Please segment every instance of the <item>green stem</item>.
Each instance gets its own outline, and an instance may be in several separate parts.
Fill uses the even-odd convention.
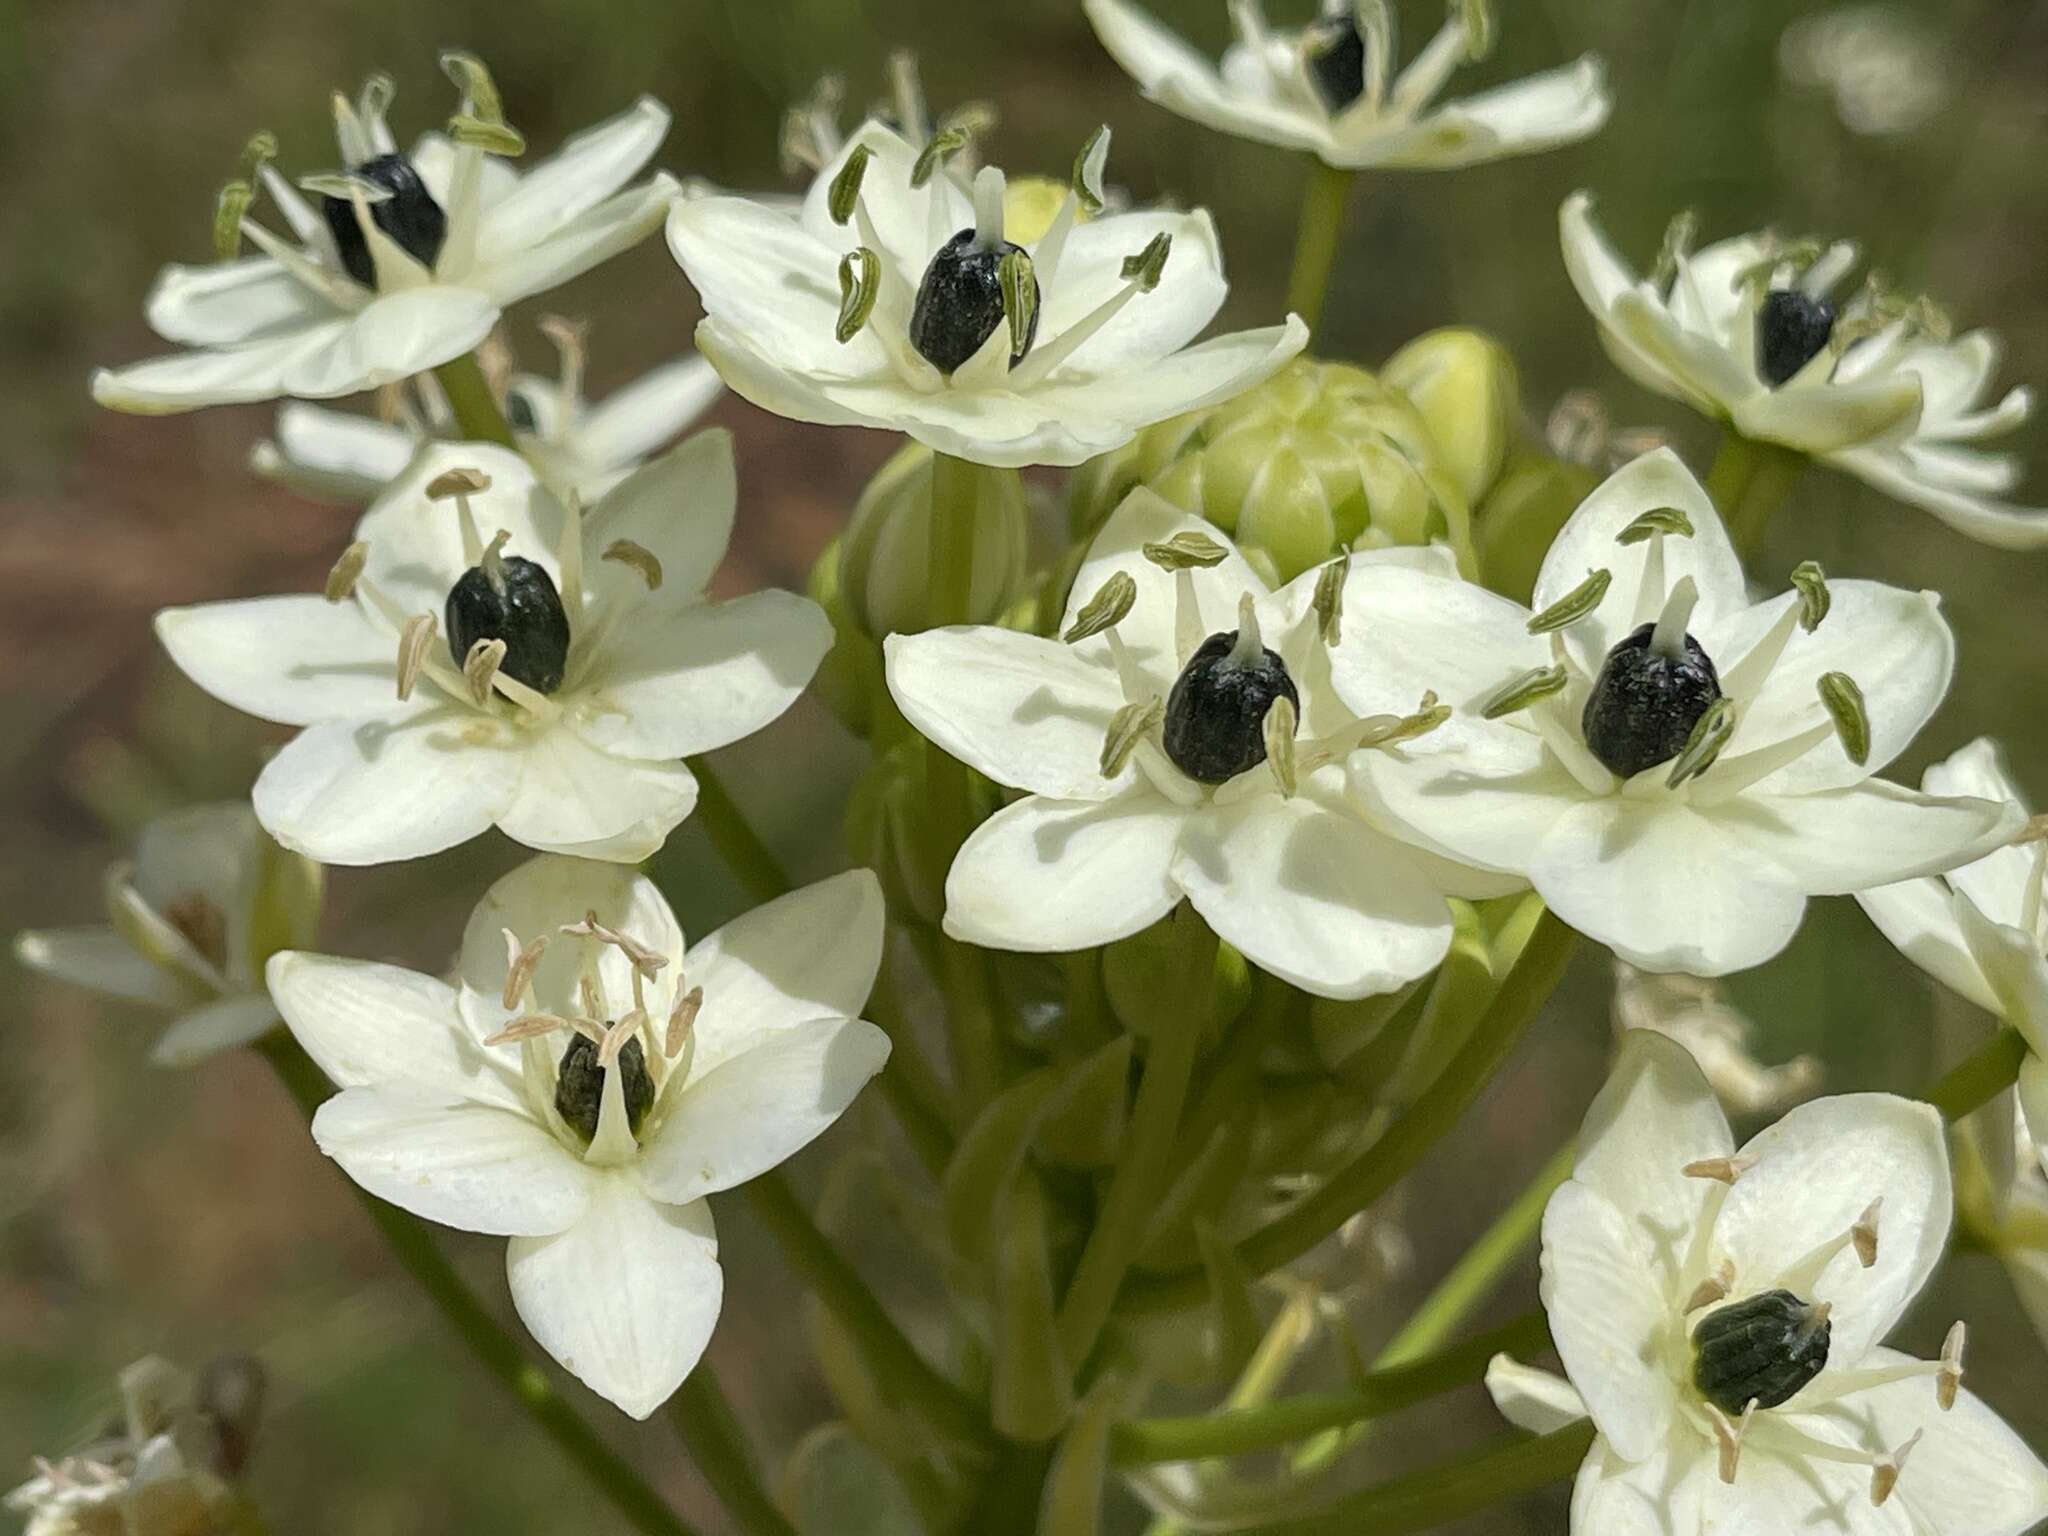
[[[1806,466],[1806,457],[1795,450],[1746,438],[1731,428],[1726,430],[1714,462],[1710,467],[1705,488],[1724,521],[1738,552],[1747,563],[1759,555],[1770,523]]]
[[[1120,1466],[1243,1455],[1286,1445],[1313,1435],[1366,1422],[1479,1380],[1495,1353],[1537,1354],[1548,1345],[1548,1327],[1541,1312],[1532,1312],[1502,1327],[1432,1354],[1420,1354],[1397,1366],[1371,1371],[1349,1392],[1307,1394],[1209,1415],[1134,1420],[1116,1426],[1112,1435],[1112,1458]]]
[[[1948,1072],[1921,1096],[1952,1123],[1965,1117],[2014,1084],[2028,1053],[2027,1041],[2014,1029],[2002,1028],[1985,1045]]]
[[[1320,322],[1330,275],[1338,250],[1347,203],[1356,172],[1333,168],[1312,155],[1302,205],[1288,294],[1288,307],[1314,329]]]
[[[1247,1273],[1258,1277],[1301,1256],[1389,1192],[1452,1127],[1494,1075],[1522,1033],[1554,991],[1576,942],[1576,935],[1546,909],[1522,953],[1467,1040],[1443,1071],[1369,1147],[1301,1202],[1245,1239],[1236,1249],[1238,1262]],[[1206,1273],[1198,1266],[1150,1278],[1126,1287],[1123,1304],[1136,1313],[1175,1310],[1201,1304],[1209,1294]]]
[[[1512,1439],[1389,1482],[1369,1487],[1340,1499],[1316,1513],[1240,1530],[1239,1536],[1352,1536],[1369,1531],[1374,1536],[1413,1536],[1570,1477],[1582,1463],[1595,1437],[1591,1421],[1582,1421],[1547,1435]]]
[[[510,449],[516,446],[512,431],[484,375],[476,355],[469,353],[436,367],[434,373],[447,398],[459,431],[464,439],[494,443]]]
[[[989,964],[984,952],[941,933],[936,937],[939,981],[945,1000],[945,1020],[954,1076],[961,1094],[971,1113],[976,1113],[995,1096],[1001,1076],[1001,1053],[990,990]]]
[[[745,1536],[798,1536],[794,1527],[771,1500],[760,1481],[743,1434],[707,1363],[700,1362],[667,1404],[667,1413],[690,1455]]]
[[[763,903],[792,891],[793,881],[768,846],[754,830],[706,757],[699,756],[687,759],[685,763],[698,782],[699,796],[696,812],[719,853],[752,899]]]
[[[945,453],[934,453],[932,467],[932,519],[928,555],[929,611],[935,627],[968,623],[972,617],[972,585],[981,471],[978,465]]]
[[[1181,951],[1174,970],[1190,988],[1186,1006],[1159,1013],[1130,1123],[1112,1178],[1059,1313],[1058,1332],[1065,1358],[1077,1373],[1085,1369],[1171,1171],[1171,1157],[1196,1058],[1213,1004],[1216,937],[1193,909],[1184,905],[1173,916]]]
[[[424,1223],[345,1180],[398,1259],[480,1363],[509,1390],[532,1419],[643,1536],[694,1536],[692,1532],[627,1462],[614,1452],[554,1389],[543,1369],[531,1362],[506,1330],[492,1317],[442,1253]],[[289,1034],[280,1029],[262,1038],[257,1047],[308,1118],[334,1091],[324,1076]]]
[[[889,1317],[862,1278],[830,1242],[781,1175],[770,1172],[742,1187],[753,1211],[778,1241],[789,1263],[858,1346],[882,1391],[919,1412],[934,1426],[967,1443],[986,1442],[990,1432],[983,1410],[921,1357]]]

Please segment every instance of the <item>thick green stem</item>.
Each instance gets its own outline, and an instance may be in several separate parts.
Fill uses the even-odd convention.
[[[1999,1093],[2013,1085],[2028,1054],[2027,1042],[2015,1029],[2003,1028],[1986,1044],[1947,1073],[1921,1096],[1936,1108],[1953,1124],[1984,1105]]]
[[[1144,1074],[1117,1164],[1058,1316],[1058,1332],[1066,1359],[1079,1373],[1092,1354],[1171,1171],[1171,1157],[1195,1062],[1213,1005],[1216,939],[1197,913],[1183,904],[1172,919],[1180,941],[1175,973],[1186,981],[1189,993],[1185,1006],[1161,1010],[1149,1043]]]
[[[742,1187],[751,1207],[779,1243],[788,1262],[856,1344],[882,1390],[958,1440],[970,1443],[986,1442],[990,1432],[982,1409],[923,1359],[895,1325],[867,1285],[816,1224],[782,1176],[771,1172]]]
[[[1746,562],[1754,560],[1761,551],[1769,525],[1806,466],[1806,457],[1797,451],[1769,443],[1751,440],[1728,428],[1708,474],[1705,490],[1722,516],[1737,551]]]
[[[1303,197],[1287,303],[1313,330],[1319,325],[1330,277],[1340,243],[1343,219],[1356,172],[1333,168],[1313,156]]]
[[[752,827],[708,759],[700,755],[685,761],[698,783],[700,793],[695,815],[704,825],[717,850],[754,902],[766,902],[793,890],[793,881],[772,851]]]
[[[493,1318],[441,1252],[425,1224],[346,1181],[400,1262],[480,1363],[512,1393],[525,1411],[617,1509],[635,1530],[647,1536],[694,1536],[692,1532],[628,1463],[610,1449],[553,1387],[544,1371],[530,1360],[506,1330]],[[280,1028],[262,1039],[257,1046],[308,1118],[334,1091],[319,1069],[290,1036]]]
[[[474,353],[469,353],[436,367],[433,372],[447,398],[461,436],[466,440],[490,442],[509,448],[516,447],[513,434]]]
[[[745,1536],[796,1536],[795,1528],[770,1499],[761,1482],[740,1427],[707,1364],[700,1362],[667,1404],[667,1414],[693,1460]]]
[[[1467,1040],[1443,1071],[1372,1145],[1301,1202],[1245,1239],[1235,1251],[1239,1266],[1255,1277],[1300,1257],[1387,1193],[1453,1126],[1486,1085],[1557,986],[1575,944],[1576,934],[1545,910],[1519,958]],[[1137,1313],[1173,1310],[1201,1304],[1209,1293],[1205,1271],[1193,1267],[1126,1286],[1122,1304]]]

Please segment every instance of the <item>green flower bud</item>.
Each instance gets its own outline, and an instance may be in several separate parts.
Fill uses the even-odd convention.
[[[877,754],[847,800],[845,839],[854,862],[876,871],[890,909],[936,928],[944,912],[945,863],[936,856],[931,840],[925,743],[912,736]]]
[[[1264,384],[1221,405],[1155,425],[1125,449],[1094,461],[1074,477],[1072,517],[1075,535],[1086,538],[1133,488],[1143,485],[1232,535],[1245,556],[1269,581],[1286,581],[1349,548],[1449,540],[1463,561],[1468,555],[1468,505],[1421,415],[1402,395],[1355,366],[1298,359]]]
[[[916,633],[930,627],[928,561],[932,513],[932,449],[911,443],[886,462],[862,492],[844,536],[838,579],[849,619],[869,636],[879,639],[890,633]],[[992,623],[1022,595],[1028,559],[1028,519],[1022,481],[1014,470],[974,466],[977,497],[974,573],[968,623]]]
[[[844,537],[832,539],[816,560],[806,579],[806,594],[823,608],[832,624],[835,638],[812,683],[812,692],[854,735],[865,737],[872,729],[876,699],[885,687],[881,656],[876,644],[855,625],[840,588],[839,571]]]
[[[1102,962],[1102,983],[1112,1009],[1125,1028],[1141,1038],[1148,1038],[1160,1026],[1159,999],[1176,996],[1185,983],[1177,972],[1181,954],[1168,918],[1104,948]],[[1215,965],[1214,1009],[1210,1022],[1215,1030],[1228,1025],[1242,1013],[1250,1000],[1251,982],[1249,968],[1241,955],[1227,943],[1220,944]]]
[[[1382,382],[1404,393],[1426,424],[1439,450],[1441,464],[1453,476],[1468,504],[1477,503],[1494,485],[1519,428],[1520,404],[1517,372],[1512,358],[1500,344],[1482,332],[1454,326],[1429,332],[1406,344],[1387,361],[1380,373]]]
[[[1520,602],[1528,603],[1544,557],[1559,530],[1600,479],[1593,469],[1525,448],[1513,456],[1476,513],[1474,535],[1482,578],[1488,587]]]

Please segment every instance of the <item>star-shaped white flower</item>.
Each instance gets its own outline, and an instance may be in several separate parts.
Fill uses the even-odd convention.
[[[261,970],[271,951],[310,941],[319,915],[322,883],[319,867],[279,847],[261,828],[245,802],[196,806],[158,817],[142,830],[132,861],[119,863],[106,873],[106,925],[22,931],[15,939],[15,957],[34,970],[102,995],[136,1003],[173,1017],[150,1053],[157,1066],[190,1066],[261,1036],[277,1022],[277,1012],[264,989]]]
[[[911,723],[942,749],[1025,796],[984,823],[960,849],[947,880],[945,926],[954,937],[993,948],[1053,952],[1089,949],[1143,929],[1186,897],[1213,929],[1259,967],[1316,994],[1347,999],[1391,991],[1437,966],[1453,934],[1445,895],[1497,895],[1521,882],[1477,873],[1385,834],[1346,799],[1344,756],[1356,746],[1429,728],[1436,719],[1419,689],[1400,711],[1360,720],[1333,693],[1317,589],[1330,596],[1347,567],[1311,571],[1275,593],[1212,526],[1140,488],[1104,524],[1075,580],[1062,633],[1096,629],[1071,643],[992,627],[958,627],[885,641],[890,692]],[[1349,568],[1370,569],[1385,561],[1442,562],[1413,548],[1350,556]],[[1174,559],[1174,545],[1212,563],[1164,570],[1146,550]],[[1123,616],[1105,629],[1098,622],[1119,606]]]
[[[1799,589],[1756,604],[1711,501],[1674,453],[1657,449],[1616,472],[1575,511],[1547,553],[1534,593],[1541,616],[1477,586],[1407,568],[1361,568],[1346,588],[1344,638],[1333,659],[1336,690],[1360,714],[1385,710],[1429,687],[1456,710],[1445,728],[1407,746],[1354,759],[1354,780],[1376,810],[1466,862],[1525,875],[1563,920],[1643,969],[1716,976],[1766,961],[1791,939],[1810,895],[1844,894],[1972,861],[2013,834],[2019,813],[1982,799],[1922,795],[1870,776],[1897,756],[1943,700],[1953,668],[1953,641],[1934,596],[1860,581],[1826,582],[1811,564],[1794,574]]]
[[[500,879],[471,915],[454,984],[389,965],[287,951],[270,962],[270,988],[295,1036],[342,1091],[315,1115],[314,1139],[363,1188],[421,1217],[463,1230],[510,1237],[506,1261],[513,1301],[529,1332],[566,1370],[637,1419],[668,1398],[701,1357],[721,1307],[722,1282],[708,1197],[771,1170],[827,1130],[887,1060],[888,1037],[859,1018],[879,967],[885,918],[878,881],[863,869],[817,883],[746,914],[689,948],[659,889],[630,869],[546,855]]]
[[[2048,1514],[2048,1470],[1992,1409],[1961,1386],[1964,1328],[1955,1325],[1938,1361],[1921,1361],[1881,1346],[1941,1259],[1951,1221],[1949,1170],[1940,1116],[1929,1106],[1882,1093],[1837,1096],[1798,1107],[1738,1150],[1709,1086],[1682,1047],[1655,1033],[1627,1036],[1615,1072],[1588,1113],[1573,1177],[1552,1196],[1542,1223],[1542,1300],[1569,1383],[1498,1356],[1487,1376],[1498,1406],[1519,1426],[1543,1432],[1589,1414],[1599,1433],[1574,1487],[1570,1525],[1576,1536],[1692,1536],[1705,1532],[1837,1531],[1847,1536],[2020,1536]]]
[[[484,341],[506,305],[569,280],[636,243],[656,228],[681,187],[664,173],[627,188],[667,131],[669,112],[651,97],[571,141],[522,175],[481,146],[503,127],[488,78],[467,56],[450,56],[450,72],[465,86],[460,121],[477,125],[461,142],[429,133],[402,157],[384,117],[391,93],[388,79],[374,78],[355,105],[337,94],[334,105],[343,174],[322,179],[310,201],[266,164],[259,183],[292,232],[288,240],[245,213],[239,230],[262,254],[206,265],[165,267],[149,297],[146,316],[158,335],[191,349],[94,374],[94,398],[117,409],[151,414],[286,396],[327,399],[394,382],[459,357]]]
[[[1948,873],[1859,892],[1858,899],[1875,923],[1905,956],[1953,991],[2019,1030],[2030,1046],[2018,1081],[2029,1123],[2048,1129],[2048,974],[2048,914],[2043,911],[2044,878],[2048,878],[2048,823],[2027,821],[2022,837]],[[1982,737],[1926,770],[1921,785],[1928,794],[1976,796],[2010,806],[2016,818],[2025,818],[2028,808],[1995,743]],[[2048,1167],[2048,1138],[2040,1151]]]
[[[1085,0],[1085,9],[1102,43],[1151,99],[1179,115],[1224,133],[1311,153],[1338,169],[1449,169],[1547,149],[1586,138],[1604,126],[1612,106],[1603,67],[1595,56],[1444,105],[1435,102],[1455,70],[1489,50],[1493,25],[1483,0],[1453,0],[1444,26],[1405,68],[1396,73],[1395,21],[1388,0],[1331,0],[1318,20],[1300,29],[1275,29],[1266,22],[1258,0],[1233,0],[1229,8],[1237,36],[1218,66],[1128,0]]]
[[[757,405],[796,420],[899,430],[944,453],[990,465],[1075,464],[1126,443],[1148,424],[1233,396],[1267,377],[1307,344],[1300,320],[1189,345],[1221,307],[1226,290],[1217,233],[1207,212],[1140,211],[1084,216],[1101,205],[1105,130],[1083,154],[1067,203],[1029,250],[1005,238],[1003,173],[983,166],[967,186],[945,162],[945,138],[918,148],[879,121],[860,128],[814,182],[797,213],[738,197],[701,197],[677,203],[667,227],[670,247],[706,305],[696,342],[734,390]]]
[[[2034,1330],[2043,1341],[2048,1343],[2048,1180],[2029,1121],[2012,1094],[2002,1094],[1954,1128],[1952,1144],[1956,1165],[1956,1196],[1960,1223],[1970,1239],[1997,1255]]]
[[[1565,264],[1612,360],[1637,383],[1731,425],[1742,436],[1795,449],[1934,515],[1971,538],[2004,548],[2048,545],[2048,513],[2001,499],[2018,483],[2019,459],[1973,446],[2018,427],[2031,414],[2032,392],[2022,386],[1987,404],[2001,349],[1995,336],[1979,329],[1952,340],[1930,305],[1906,305],[1870,289],[1839,303],[1829,296],[1854,268],[1858,253],[1851,243],[1791,248],[1767,234],[1742,235],[1689,252],[1683,227],[1675,224],[1656,278],[1638,278],[1591,221],[1591,195],[1580,191],[1564,202],[1560,217]]]
[[[494,825],[531,847],[628,862],[647,857],[695,805],[696,782],[680,758],[734,742],[779,717],[804,689],[831,643],[830,622],[813,602],[774,589],[712,604],[704,591],[730,537],[737,496],[729,434],[704,431],[623,481],[586,515],[555,500],[518,455],[480,443],[427,446],[366,513],[324,596],[313,594],[235,600],[161,612],[156,631],[175,662],[206,691],[256,716],[305,729],[266,766],[254,789],[255,814],[281,843],[325,863],[359,865],[416,857],[461,843]]]

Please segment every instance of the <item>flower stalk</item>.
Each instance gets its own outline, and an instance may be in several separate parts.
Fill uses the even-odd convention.
[[[795,1528],[767,1494],[754,1464],[743,1433],[707,1365],[700,1364],[666,1405],[668,1416],[692,1458],[745,1536],[796,1536]]]
[[[1288,307],[1314,330],[1319,327],[1331,273],[1338,253],[1349,197],[1357,172],[1333,167],[1310,155],[1288,293]]]
[[[2017,1029],[2002,1028],[1986,1044],[1946,1073],[1923,1094],[1924,1099],[1936,1107],[1951,1125],[1964,1118],[2013,1085],[2028,1054],[2027,1042]]]
[[[466,440],[490,442],[509,449],[516,447],[513,434],[484,374],[476,354],[471,351],[437,367],[432,371],[447,397],[460,435]]]
[[[1756,560],[1773,517],[1784,504],[1806,466],[1806,456],[1793,449],[1749,438],[1729,427],[1709,469],[1705,487],[1712,502],[1721,512],[1735,547],[1745,561]]]

